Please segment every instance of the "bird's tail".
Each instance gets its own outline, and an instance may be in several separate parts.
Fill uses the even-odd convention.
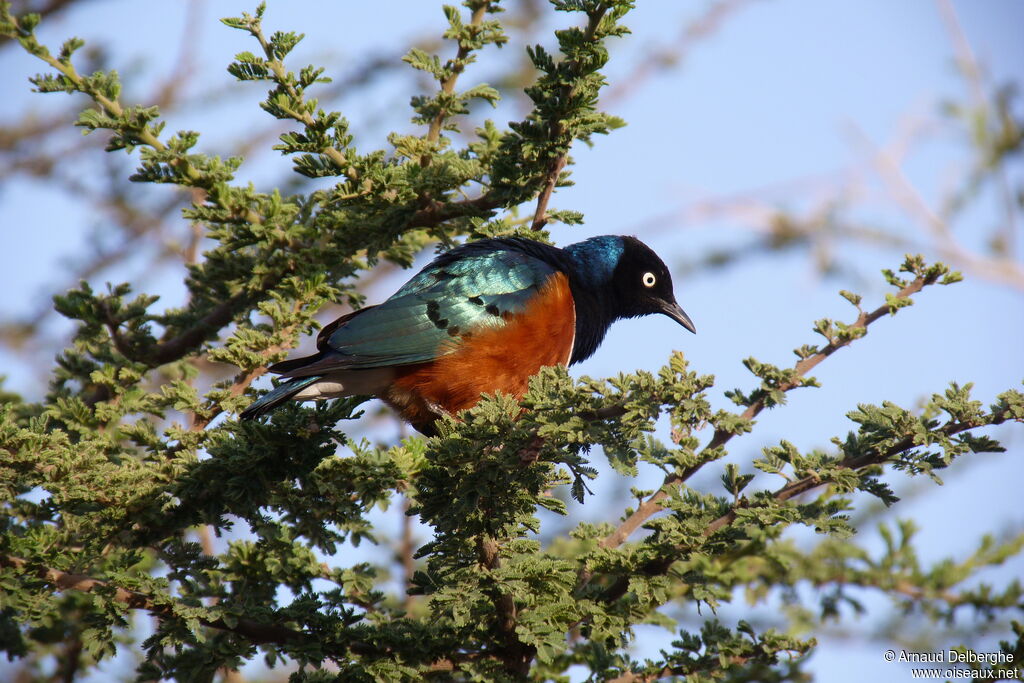
[[[238,416],[242,420],[248,420],[255,419],[267,414],[302,390],[322,379],[320,375],[305,377],[295,378],[276,387],[253,403]]]

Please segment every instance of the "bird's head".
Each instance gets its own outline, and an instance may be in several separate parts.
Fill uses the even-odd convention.
[[[612,283],[616,295],[621,317],[635,317],[658,313],[668,316],[693,333],[697,331],[689,317],[676,301],[670,272],[660,257],[646,245],[634,237],[622,237],[623,248],[613,272]]]
[[[614,307],[615,318],[629,318],[658,313],[668,316],[690,331],[696,333],[695,326],[675,299],[670,272],[659,256],[640,240],[629,236],[602,236],[589,239],[567,248],[586,277],[611,299],[607,304]]]

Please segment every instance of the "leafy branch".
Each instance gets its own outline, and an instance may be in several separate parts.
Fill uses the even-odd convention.
[[[662,502],[671,495],[672,490],[691,478],[705,463],[715,459],[723,446],[736,435],[749,430],[753,420],[765,408],[784,402],[785,393],[799,387],[816,385],[815,380],[806,377],[807,373],[831,355],[866,334],[869,326],[887,314],[893,315],[901,308],[912,303],[910,297],[929,285],[954,283],[960,279],[959,274],[950,272],[941,264],[926,266],[921,256],[909,257],[900,269],[915,276],[911,281],[902,280],[886,270],[886,277],[892,285],[900,287],[896,295],[887,295],[887,303],[869,312],[861,311],[853,323],[845,324],[824,320],[817,322],[815,330],[829,342],[824,347],[806,346],[796,351],[800,359],[791,369],[783,371],[769,366],[747,361],[748,368],[763,378],[762,386],[748,397],[734,392],[733,398],[747,407],[739,416],[732,416],[727,425],[717,428],[708,443],[697,456],[694,464],[678,472],[667,475],[658,491],[646,500],[610,534],[600,542],[603,548],[614,548],[620,545],[652,516],[663,509]],[[859,309],[860,298],[850,294],[848,298]],[[581,584],[585,586],[590,578],[584,573]]]
[[[561,70],[572,80],[563,80],[559,85],[560,93],[557,101],[563,103],[562,108],[549,118],[549,139],[554,142],[554,149],[558,150],[550,161],[542,189],[538,197],[531,230],[535,231],[543,229],[549,219],[547,207],[556,185],[562,178],[562,172],[568,160],[568,151],[573,136],[566,137],[568,130],[565,120],[572,112],[569,106],[579,94],[584,77],[595,73],[604,63],[605,56],[596,51],[600,44],[594,42],[605,16],[611,7],[607,2],[591,3],[587,10],[588,22],[580,37],[568,31],[562,38],[563,51],[568,57]],[[539,68],[547,65],[539,48],[533,53],[535,65]],[[625,12],[625,8],[618,8],[618,16]],[[618,125],[617,121],[607,120],[610,125]],[[549,76],[554,76],[549,70]]]
[[[930,473],[935,468],[948,466],[955,456],[967,452],[996,452],[1004,449],[990,439],[968,435],[954,440],[956,435],[983,427],[1002,424],[1008,420],[1024,421],[1024,393],[1009,391],[999,396],[1000,400],[988,413],[975,410],[970,417],[953,414],[948,422],[940,425],[925,416],[916,420],[900,409],[898,418],[883,412],[896,413],[894,405],[883,409],[867,406],[850,416],[862,424],[861,435],[851,435],[842,445],[842,457],[801,462],[790,446],[768,450],[769,459],[754,463],[766,471],[781,474],[780,461],[813,472],[788,483],[767,497],[757,495],[752,502],[744,499],[705,525],[697,542],[674,546],[672,553],[650,560],[638,568],[646,576],[664,575],[677,560],[697,550],[717,534],[738,521],[748,524],[760,524],[757,512],[777,509],[781,503],[823,486],[831,486],[834,493],[843,494],[860,489],[878,496],[889,505],[897,500],[887,488],[877,482],[878,466],[890,463],[899,469]],[[629,591],[630,579],[622,576],[601,594],[600,601],[615,601]],[[879,417],[891,429],[901,426],[905,434],[887,434],[882,443],[876,443],[876,422]],[[938,444],[947,452],[941,459],[917,451],[918,447]],[[945,395],[959,404],[966,400],[966,393],[955,387]],[[932,405],[947,403],[943,397],[935,396]]]
[[[49,584],[59,591],[102,592],[109,595],[111,599],[132,609],[146,610],[159,618],[179,618],[174,605],[164,600],[158,601],[142,593],[115,586],[101,580],[85,575],[66,572],[54,568],[37,565],[21,558],[0,553],[0,567],[13,569],[19,572],[28,573]],[[290,628],[276,624],[267,624],[236,616],[225,616],[220,618],[198,617],[198,621],[205,626],[237,633],[255,644],[278,643],[282,644],[300,642],[306,638],[303,634]]]
[[[218,610],[209,608],[202,610],[181,604],[162,596],[158,599],[138,591],[129,590],[83,574],[76,574],[32,563],[22,558],[0,553],[0,567],[31,575],[58,590],[101,594],[106,598],[131,609],[144,610],[156,617],[166,620],[189,620],[206,627],[238,635],[254,645],[274,645],[299,649],[324,646],[317,635],[296,630],[278,623],[264,623],[229,613],[218,616],[208,616]],[[346,652],[368,657],[385,657],[394,655],[386,650],[364,642],[347,638],[339,649],[335,643],[327,644],[334,660],[343,661]],[[472,656],[453,660],[443,659],[435,660],[428,665],[428,671],[451,671],[458,668],[460,661],[470,661]]]

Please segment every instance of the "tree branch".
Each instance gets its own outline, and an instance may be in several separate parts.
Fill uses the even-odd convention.
[[[684,24],[678,34],[669,41],[659,46],[645,46],[643,60],[637,63],[629,74],[620,78],[615,86],[610,88],[607,96],[604,100],[606,104],[625,99],[646,81],[660,72],[679,67],[685,63],[690,52],[699,41],[714,36],[729,17],[745,5],[751,4],[751,0],[721,0],[706,5],[703,14]]]
[[[113,599],[133,609],[145,610],[159,618],[176,618],[173,606],[156,602],[153,598],[143,593],[126,589],[83,574],[74,574],[53,568],[39,565],[22,558],[0,553],[0,568],[10,568],[20,572],[29,573],[60,591],[75,591],[87,593],[102,589],[113,589]],[[269,644],[284,645],[308,644],[325,645],[320,640],[310,634],[277,624],[268,624],[241,617],[233,620],[233,625],[229,625],[224,619],[212,619],[199,617],[198,621],[204,626],[237,634],[257,645]],[[344,644],[345,649],[353,654],[376,657],[389,657],[389,651],[361,641],[351,641]],[[478,658],[479,655],[466,653],[465,657],[459,658],[434,660],[430,667],[433,671],[452,671],[457,669],[460,662]]]
[[[75,591],[87,593],[104,588],[113,589],[115,600],[133,609],[145,610],[158,617],[171,618],[176,617],[172,605],[156,603],[149,595],[122,588],[83,574],[74,574],[49,567],[36,565],[25,559],[0,553],[0,566],[31,574],[61,591]],[[220,619],[199,618],[199,622],[208,627],[235,633],[246,638],[255,644],[284,644],[312,641],[308,635],[281,625],[260,623],[246,618],[239,618],[233,626]]]
[[[551,162],[547,171],[543,188],[538,197],[537,205],[530,230],[537,231],[543,229],[548,222],[547,207],[552,194],[564,168],[567,162],[568,151],[572,141],[570,140],[565,144],[565,149]],[[601,5],[593,14],[588,15],[588,22],[585,32],[585,40],[592,41],[608,8],[608,5]],[[565,135],[567,126],[560,120],[548,123],[551,127],[551,140],[557,144],[558,139]],[[567,86],[563,88],[560,100],[564,102],[570,101],[572,94],[572,88]],[[574,73],[579,74],[580,66],[579,61],[574,60],[568,65]]]
[[[198,347],[231,321],[235,315],[249,303],[249,296],[240,294],[232,297],[214,307],[194,325],[175,337],[164,340],[145,356],[145,362],[154,367],[177,360]]]
[[[906,437],[882,452],[864,456],[842,462],[838,466],[857,471],[870,466],[883,464],[901,453],[921,445],[914,437]],[[833,482],[814,475],[810,475],[787,484],[773,494],[775,501],[782,502]],[[967,422],[949,422],[936,431],[948,437],[969,430],[985,426],[1001,424],[1013,416],[1006,414],[991,414],[990,419]],[[695,548],[678,546],[675,555],[650,561],[638,571],[649,576],[664,574],[681,556]],[[736,520],[738,508],[734,508],[714,520],[705,529],[701,537],[706,540],[722,529],[730,525]],[[621,577],[609,587],[599,599],[610,603],[622,596],[628,591],[629,577]]]
[[[450,219],[463,216],[478,216],[490,212],[499,207],[501,203],[491,191],[476,198],[459,202],[445,202],[434,200],[425,207],[415,211],[404,224],[408,228],[433,227]]]
[[[465,68],[464,62],[472,50],[471,46],[464,44],[460,44],[455,57],[449,63],[451,67],[451,74],[441,82],[441,90],[446,95],[450,95],[454,92],[454,88],[458,78]],[[430,124],[426,139],[430,142],[438,142],[446,116],[444,111],[439,111]],[[490,6],[490,2],[483,2],[473,11],[469,26],[478,28],[482,23]],[[420,160],[421,167],[429,165],[431,157],[427,155],[423,155]]]
[[[530,663],[536,654],[535,649],[522,643],[516,632],[517,612],[514,600],[511,594],[501,591],[498,587],[494,587],[491,596],[494,604],[496,616],[496,627],[503,642],[502,651],[499,655],[509,673],[525,676],[529,669]],[[500,567],[500,549],[496,540],[482,535],[478,540],[477,548],[480,564],[489,571]]]
[[[539,195],[536,209],[531,227],[533,231],[541,230],[548,223],[547,208],[551,195],[552,195],[558,179],[567,162],[567,153],[563,153],[556,158],[549,169],[545,182],[544,188]]]
[[[616,548],[624,542],[653,515],[663,510],[661,502],[669,496],[673,488],[677,487],[694,475],[706,461],[701,458],[726,444],[735,434],[730,431],[716,429],[710,441],[698,454],[698,463],[680,472],[666,475],[659,490],[649,497],[610,534],[600,541],[600,548]],[[799,380],[826,358],[849,344],[857,337],[852,336],[843,340],[833,341],[816,353],[797,362],[793,368],[796,375],[795,379],[778,387],[782,391],[787,392],[801,385]],[[891,311],[887,303],[870,312],[861,312],[857,319],[850,327],[866,331],[869,325]],[[920,276],[902,288],[896,296],[900,298],[908,297],[920,291],[923,287],[934,283],[938,276],[928,278]],[[748,406],[740,417],[745,420],[753,420],[765,407],[765,398],[760,398]],[[592,572],[585,567],[580,570],[577,591],[587,586],[592,578]],[[622,410],[610,406],[594,417],[607,418],[619,416]]]

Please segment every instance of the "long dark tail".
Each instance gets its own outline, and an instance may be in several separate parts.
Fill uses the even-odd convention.
[[[250,420],[264,416],[305,388],[323,378],[319,375],[293,379],[276,387],[253,403],[238,416],[242,420]]]

